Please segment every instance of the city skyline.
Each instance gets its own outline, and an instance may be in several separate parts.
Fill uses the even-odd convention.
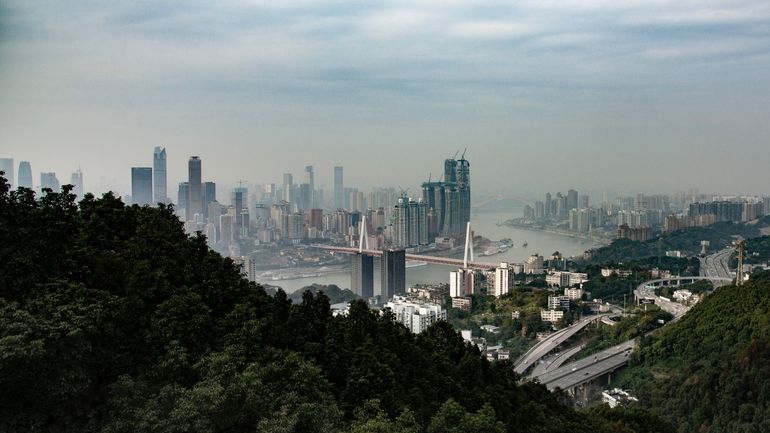
[[[588,190],[612,183],[618,191],[688,189],[694,187],[720,193],[767,192],[768,138],[768,88],[770,7],[756,0],[714,2],[709,5],[659,0],[654,2],[520,2],[513,6],[485,1],[367,3],[355,6],[334,2],[292,1],[277,3],[227,1],[213,5],[167,0],[158,5],[66,4],[17,1],[4,2],[0,23],[7,31],[0,42],[0,156],[31,161],[36,171],[57,173],[62,178],[81,166],[87,183],[126,193],[130,187],[126,166],[149,166],[146,149],[161,145],[169,151],[168,178],[172,185],[187,178],[183,160],[197,154],[207,161],[206,176],[231,185],[244,178],[257,182],[274,182],[287,170],[300,177],[303,166],[315,165],[318,183],[330,191],[333,166],[346,166],[346,183],[364,188],[398,183],[415,186],[426,180],[422,162],[467,148],[479,174],[473,188],[479,192],[556,190],[565,184]],[[718,176],[737,171],[743,176]]]

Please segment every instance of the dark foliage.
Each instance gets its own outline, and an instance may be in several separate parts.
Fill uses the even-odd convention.
[[[740,287],[730,286],[721,287],[698,304],[681,320],[667,328],[659,335],[644,339],[631,369],[624,374],[626,385],[635,387],[641,399],[650,409],[679,426],[679,432],[770,432],[770,336],[770,273],[754,273],[750,282]]]
[[[416,431],[603,432],[617,431],[601,416],[579,414],[559,403],[560,397],[533,383],[520,385],[510,362],[489,363],[444,321],[415,337],[389,315],[371,311],[363,301],[354,301],[347,317],[332,317],[326,294],[306,292],[299,303],[292,303],[282,290],[270,296],[260,287],[243,279],[238,266],[208,249],[202,236],[187,237],[171,208],[127,206],[110,193],[98,199],[88,194],[77,206],[67,187],[36,199],[30,190],[10,191],[4,179],[0,178],[0,432],[261,432]]]

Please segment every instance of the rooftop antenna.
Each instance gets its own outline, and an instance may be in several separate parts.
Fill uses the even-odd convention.
[[[238,180],[237,182],[239,186],[239,188],[242,188],[244,183],[246,183],[246,181],[242,180]]]
[[[452,159],[454,160],[459,153],[459,148],[454,155]]]
[[[466,147],[463,152],[461,156],[461,160],[462,160],[466,159],[464,158],[465,154],[467,151],[467,147]]]

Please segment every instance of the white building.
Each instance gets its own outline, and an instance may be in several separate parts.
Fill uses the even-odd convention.
[[[548,309],[553,310],[562,309],[569,310],[570,302],[570,298],[567,296],[548,296]]]
[[[564,296],[568,297],[571,300],[579,300],[582,298],[584,291],[580,288],[565,288],[564,291]]]
[[[509,268],[508,263],[503,262],[495,271],[494,288],[493,296],[499,297],[505,294],[509,293],[510,287]]]
[[[609,390],[602,391],[602,401],[607,404],[608,404],[611,409],[629,402],[636,402],[639,400],[627,392],[617,388]]]
[[[473,270],[467,269],[459,269],[455,272],[450,272],[450,295],[452,298],[459,297],[464,297],[473,294],[475,291],[475,274]]]
[[[542,256],[536,254],[529,257],[525,260],[524,267],[524,274],[543,274],[543,269],[544,261]]]
[[[541,310],[541,320],[549,322],[557,322],[563,318],[564,312],[561,310]]]
[[[414,333],[420,333],[439,320],[446,320],[446,311],[439,306],[434,304],[419,303],[411,302],[404,297],[400,296],[394,296],[392,300],[385,304],[385,308],[389,308],[394,313],[397,321],[403,324]]]
[[[586,273],[568,272],[561,272],[557,271],[555,272],[549,272],[546,277],[546,281],[549,286],[553,286],[566,287],[584,283],[588,281],[588,277]]]
[[[682,289],[674,291],[673,296],[674,299],[680,302],[684,302],[692,298],[693,294],[690,290]]]

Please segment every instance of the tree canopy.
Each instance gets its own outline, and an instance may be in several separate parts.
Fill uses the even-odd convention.
[[[389,314],[371,311],[364,301],[354,301],[347,316],[333,317],[326,294],[306,292],[296,304],[281,290],[272,295],[243,277],[239,266],[209,249],[202,235],[187,236],[171,207],[128,206],[110,192],[98,198],[88,194],[77,204],[68,185],[58,192],[47,191],[38,199],[30,189],[12,190],[0,176],[0,429],[4,432],[354,432],[478,432],[612,432],[617,425],[633,425],[622,417],[579,413],[561,403],[563,398],[534,383],[520,383],[509,362],[490,363],[444,321],[417,335],[412,334]]]

